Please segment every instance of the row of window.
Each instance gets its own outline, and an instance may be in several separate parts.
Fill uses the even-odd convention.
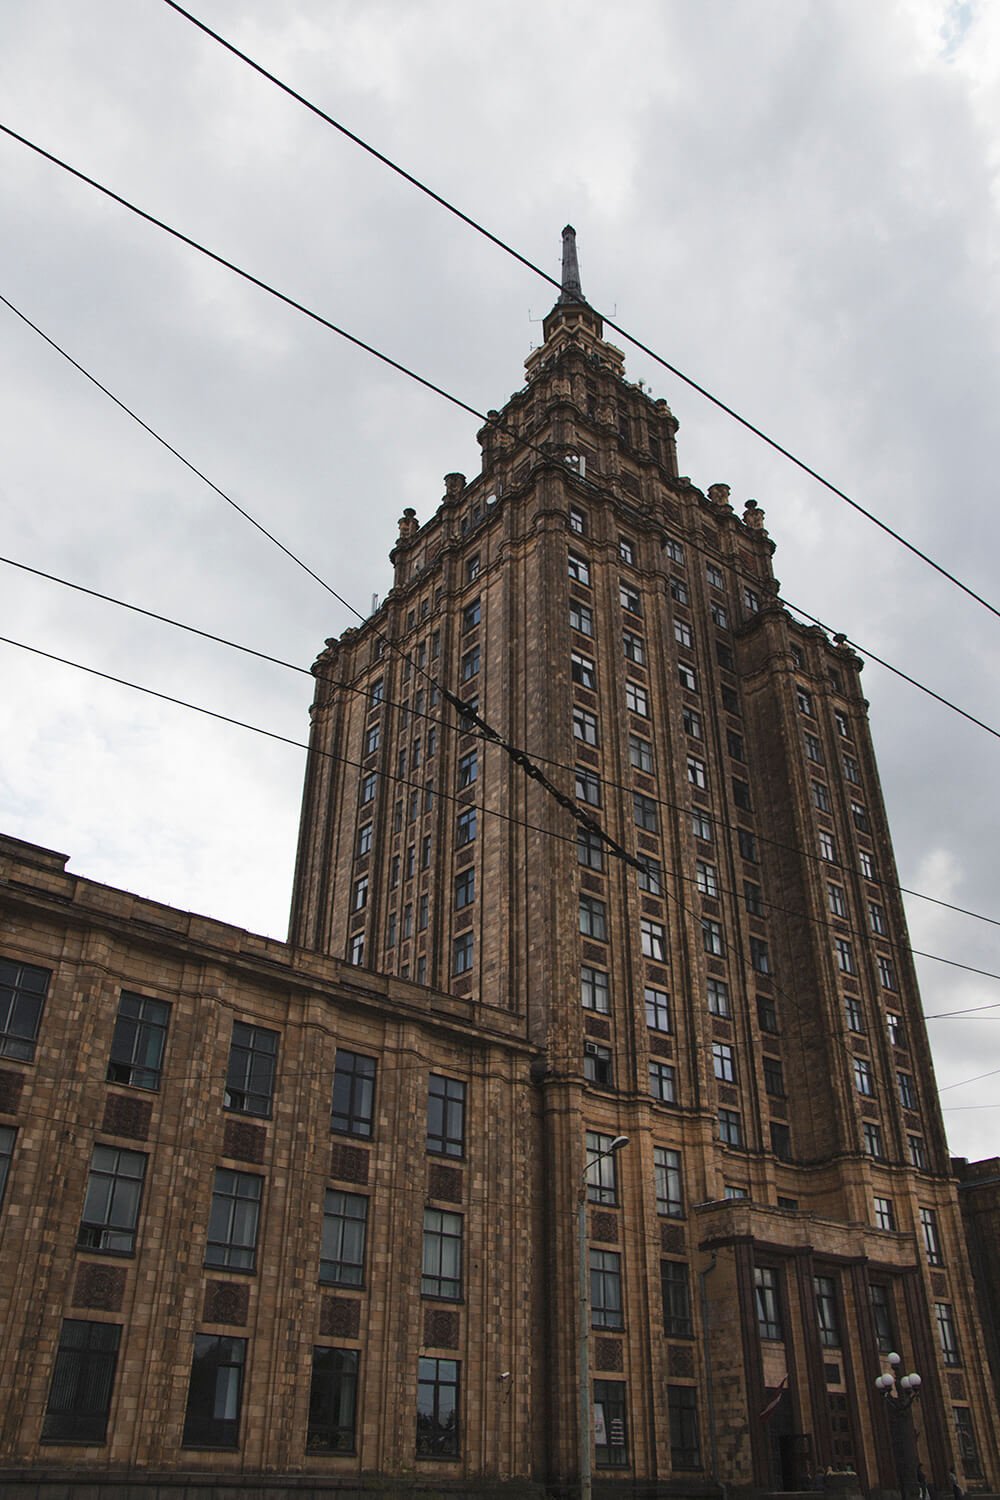
[[[862,1140],[864,1152],[874,1160],[883,1161],[888,1160],[881,1125],[871,1120],[862,1120]],[[923,1136],[909,1132],[906,1136],[906,1155],[909,1165],[920,1171],[929,1171],[929,1163]]]

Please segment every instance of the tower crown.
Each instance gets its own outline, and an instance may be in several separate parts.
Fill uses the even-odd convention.
[[[596,337],[601,338],[603,330],[602,320],[587,303],[582,291],[576,242],[576,231],[570,224],[562,230],[562,257],[561,292],[554,306],[542,323],[546,341],[562,326],[582,325],[590,330]]]

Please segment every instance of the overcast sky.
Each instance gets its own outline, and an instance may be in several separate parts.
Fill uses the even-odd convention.
[[[562,225],[575,223],[587,298],[797,454],[1000,608],[995,430],[1000,401],[1000,7],[985,0],[621,0],[549,0],[190,0],[196,14],[343,123],[557,276]],[[158,0],[5,0],[0,10],[0,118],[11,128],[485,412],[517,390],[553,290],[247,68]],[[477,421],[135,217],[7,137],[0,137],[0,292],[365,614],[392,583],[387,556],[403,506],[429,517],[449,471],[478,472]],[[76,873],[275,936],[285,937],[304,753],[3,644],[0,648],[0,829],[67,854]],[[0,553],[306,667],[353,617],[0,304]],[[650,360],[626,349],[628,372],[667,399],[679,420],[679,466],[701,489],[718,480],[764,507],[784,596],[1000,731],[1000,621]],[[1000,921],[998,740],[869,661],[864,677],[902,884]],[[312,681],[0,565],[0,634],[304,742]],[[950,1088],[1000,1065],[1000,982],[918,959],[927,1014],[997,1004],[996,1012],[928,1023],[954,1152],[975,1157],[1000,1150],[999,1076]],[[914,947],[999,974],[998,927],[908,898]]]

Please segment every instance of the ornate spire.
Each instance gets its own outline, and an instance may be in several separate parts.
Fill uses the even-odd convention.
[[[562,257],[561,294],[556,304],[577,304],[586,302],[582,292],[577,254],[575,229],[568,224],[562,231]]]

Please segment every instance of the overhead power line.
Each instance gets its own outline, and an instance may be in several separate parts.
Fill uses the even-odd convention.
[[[845,503],[1000,620],[1000,610],[972,588],[806,462],[611,318],[594,309],[606,324],[625,340]],[[163,0],[168,6],[271,83],[471,229],[560,291],[560,282],[503,239],[362,138],[255,60],[174,0]]]

